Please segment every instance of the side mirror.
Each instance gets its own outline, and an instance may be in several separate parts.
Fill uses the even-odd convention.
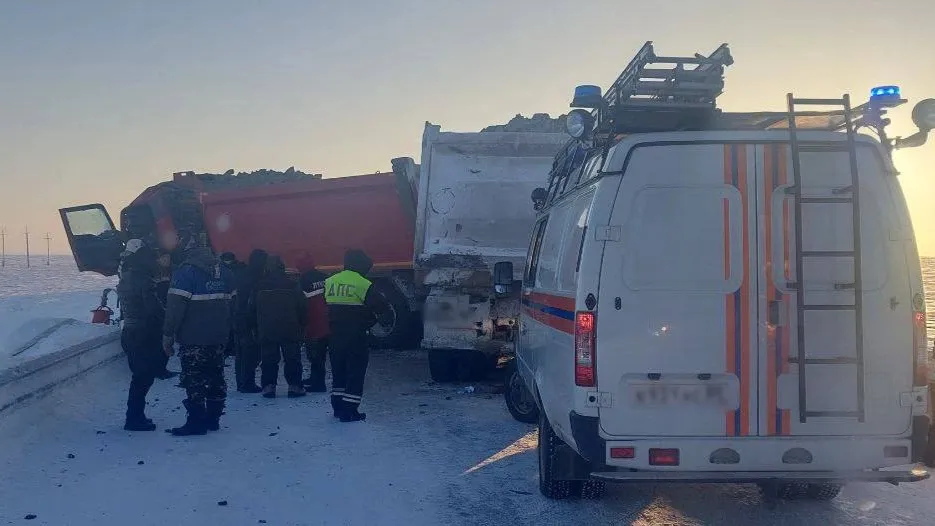
[[[513,282],[514,267],[512,262],[506,261],[508,262],[498,262],[494,264],[493,281],[495,292],[499,294],[508,294],[511,290]]]

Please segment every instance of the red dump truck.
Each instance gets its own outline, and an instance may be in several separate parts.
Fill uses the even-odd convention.
[[[96,272],[108,276],[116,274],[129,220],[144,224],[164,251],[172,253],[180,240],[188,236],[205,236],[215,253],[232,252],[243,262],[254,248],[261,248],[282,257],[288,266],[295,266],[299,258],[308,254],[322,271],[329,272],[341,268],[344,252],[350,248],[360,248],[374,259],[373,279],[377,289],[387,297],[395,312],[373,331],[378,345],[395,346],[411,343],[418,327],[411,284],[417,170],[410,158],[393,161],[399,171],[328,179],[295,171],[242,174],[196,174],[192,172],[175,173],[173,180],[148,188],[121,212],[119,230],[102,204],[92,204],[61,209],[60,214],[79,270]]]

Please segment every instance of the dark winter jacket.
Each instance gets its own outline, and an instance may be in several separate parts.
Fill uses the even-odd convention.
[[[126,250],[121,254],[120,277],[117,289],[122,318],[125,327],[135,326],[150,327],[156,332],[161,330],[164,319],[164,306],[159,299],[154,280],[157,272],[156,253],[144,243],[138,239],[132,239],[127,244]]]
[[[357,305],[334,304],[330,298],[334,297],[332,286],[341,280],[341,272],[326,280],[326,298],[328,302],[329,323],[332,332],[347,331],[361,332],[366,331],[377,321],[377,316],[386,312],[388,308],[385,298],[379,294],[365,277],[372,267],[372,260],[363,252],[359,250],[351,250],[346,253],[344,262],[345,272],[352,272],[358,274],[368,285]]]
[[[255,305],[253,301],[256,285],[264,275],[268,257],[265,251],[257,249],[250,254],[248,264],[240,268],[236,275],[236,281],[237,297],[235,303],[235,329],[242,334],[255,331],[257,315],[255,309]]]
[[[171,286],[168,292],[166,317],[163,334],[183,345],[223,345],[228,342],[230,326],[230,303],[233,291],[233,278],[228,270],[218,262],[209,249],[205,248],[189,249],[181,265],[173,272]]]
[[[256,286],[253,300],[257,315],[257,337],[260,342],[275,342],[279,343],[298,342],[302,340],[306,316],[306,298],[297,282],[287,277],[284,266],[278,257],[270,257],[267,267],[267,273]]]
[[[315,269],[305,270],[300,263],[300,270],[304,270],[301,276],[300,281],[306,300],[307,314],[306,318],[305,335],[306,340],[317,340],[327,337],[330,332],[327,306],[324,295],[326,275]]]

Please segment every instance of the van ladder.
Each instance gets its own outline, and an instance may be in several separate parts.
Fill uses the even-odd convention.
[[[797,99],[790,93],[787,98],[793,177],[793,185],[786,191],[794,197],[795,239],[795,282],[788,285],[796,290],[797,304],[797,357],[788,360],[798,365],[799,421],[805,423],[809,417],[835,417],[856,418],[860,422],[864,422],[864,389],[863,334],[859,197],[859,183],[853,115],[849,95],[844,95],[842,99]],[[809,364],[836,365],[855,365],[857,370],[857,411],[840,410],[809,411],[807,405],[806,371]],[[810,311],[833,311],[852,311],[855,319],[856,348],[854,357],[808,358],[806,350],[805,327],[806,313]],[[802,207],[813,204],[838,204],[851,206],[853,242],[852,250],[816,250],[804,251],[802,234],[803,224]],[[854,290],[854,303],[850,305],[826,304],[805,304],[804,261],[809,258],[849,258],[853,259],[854,283],[835,284],[836,290]],[[832,197],[803,197],[802,190],[800,153],[818,151],[846,151],[849,155],[851,186],[837,189]],[[802,114],[796,112],[796,105],[842,106],[847,140],[844,146],[824,144],[800,144],[797,137],[796,118]]]

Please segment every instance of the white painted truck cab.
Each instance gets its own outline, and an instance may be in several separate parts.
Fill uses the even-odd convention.
[[[514,263],[517,283],[521,276],[529,230],[535,220],[535,212],[528,206],[528,196],[548,171],[554,156],[568,138],[562,133],[497,131],[473,133],[441,132],[439,126],[426,123],[420,169],[415,236],[415,283],[423,305],[423,348],[429,349],[432,378],[439,382],[476,376],[491,368],[501,354],[512,354],[516,322],[519,312],[519,287],[513,287],[510,293],[496,294],[492,278],[493,264],[504,260]]]
[[[788,118],[789,128],[745,124],[764,115],[739,113],[737,119],[694,121],[699,130],[614,134],[596,146],[573,142],[556,159],[547,189],[533,198],[540,213],[533,228],[522,290],[523,308],[517,347],[517,370],[539,406],[539,488],[546,497],[600,496],[605,482],[757,482],[773,496],[832,499],[845,481],[909,482],[929,477],[926,472],[906,466],[923,460],[930,432],[929,368],[921,271],[909,215],[887,147],[854,129],[848,97],[841,100],[845,111],[817,115],[798,113],[794,104],[833,103],[790,98],[790,112],[773,114],[778,123]],[[802,115],[831,120],[821,126],[800,121]]]

